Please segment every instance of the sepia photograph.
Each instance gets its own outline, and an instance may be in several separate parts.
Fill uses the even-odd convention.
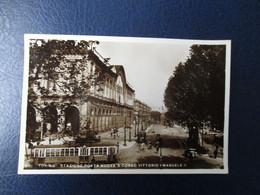
[[[25,53],[22,115],[20,139],[20,148],[18,174],[196,174],[228,174],[228,131],[229,109],[231,41],[227,40],[194,40],[118,37],[26,34],[24,38],[24,47]]]

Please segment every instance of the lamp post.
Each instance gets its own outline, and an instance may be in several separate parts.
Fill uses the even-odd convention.
[[[128,145],[126,143],[126,115],[125,117],[125,121],[124,134],[124,142],[123,146],[124,146]]]
[[[134,135],[136,138],[136,123],[137,119],[136,121],[136,115],[135,117],[135,128]]]
[[[132,130],[131,123],[131,112],[130,110],[130,115],[129,128],[129,140],[131,143],[131,128]]]
[[[138,111],[138,115],[137,128],[137,134],[139,134],[139,129],[140,117],[140,116]]]
[[[138,136],[137,135],[136,133],[137,129],[137,122],[138,112],[136,111],[134,111],[134,137]]]
[[[129,142],[131,142],[131,126],[129,126]]]

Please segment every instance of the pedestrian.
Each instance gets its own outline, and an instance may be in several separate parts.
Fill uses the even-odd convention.
[[[49,143],[51,146],[51,138],[49,138]]]
[[[158,153],[160,146],[158,145],[160,145],[158,140],[157,142],[156,140],[156,153]]]
[[[117,142],[117,153],[119,153],[119,142]]]
[[[96,162],[94,156],[93,157],[91,161],[91,165],[92,163],[91,169],[94,169],[95,163]]]
[[[144,152],[145,148],[145,143],[142,143],[140,147],[140,151]]]
[[[90,122],[91,124],[90,120],[88,120],[86,126],[86,130],[89,131],[90,129]]]
[[[216,160],[218,153],[218,145],[216,145],[216,148],[213,153]]]
[[[149,139],[148,144],[148,149],[152,149],[152,143]]]
[[[141,145],[142,148],[145,148],[145,144],[144,141]]]
[[[157,133],[156,138],[156,153],[158,153],[160,147],[161,149],[162,146],[162,140],[159,133],[158,135]]]

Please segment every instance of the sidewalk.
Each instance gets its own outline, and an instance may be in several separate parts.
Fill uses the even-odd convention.
[[[66,136],[65,138],[64,136],[62,140],[62,138],[58,139],[59,138],[53,139],[52,138],[50,143],[50,139],[49,141],[50,138],[49,137],[45,137],[44,140],[39,142],[39,145],[63,145],[65,140],[68,141],[73,141],[73,138],[71,137]],[[32,142],[33,147],[34,146],[37,146],[37,142]]]
[[[124,131],[125,131],[124,127],[120,127],[122,128],[118,128],[118,132],[114,134],[113,133],[111,137],[111,130],[109,131],[99,133],[98,136],[100,136],[102,140],[103,139],[114,139],[114,135],[115,137],[115,139],[124,139]],[[131,139],[133,140],[137,139],[134,136],[134,127],[132,124],[131,128],[132,126],[131,133]],[[126,132],[126,138],[128,141],[129,137],[129,129],[127,129]]]
[[[102,139],[104,141],[110,141],[115,143],[115,144],[119,143],[119,148],[122,149],[128,149],[135,145],[136,143],[137,137],[134,136],[134,125],[132,125],[131,134],[131,141],[129,141],[129,129],[126,130],[126,132],[125,131],[124,127],[118,128],[118,132],[114,134],[113,132],[111,137],[111,131],[108,131],[100,133],[96,136],[100,136],[102,143]],[[124,133],[126,133],[126,140],[126,146],[124,146]]]

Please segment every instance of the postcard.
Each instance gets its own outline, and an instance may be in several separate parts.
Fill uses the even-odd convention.
[[[204,174],[228,174],[228,132],[230,81],[231,40],[192,40],[149,38],[60,35],[54,35],[26,34],[24,38],[24,47],[25,55],[22,111],[18,173],[23,174]]]

